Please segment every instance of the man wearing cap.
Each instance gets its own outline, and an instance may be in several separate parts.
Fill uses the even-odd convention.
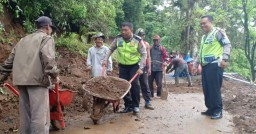
[[[51,19],[45,16],[41,16],[36,21],[37,31],[23,38],[16,44],[8,58],[1,67],[1,72],[6,77],[0,78],[0,82],[2,83],[12,71],[13,73],[13,84],[18,87],[20,95],[19,96],[19,104],[20,126],[19,132],[22,134],[49,134],[50,119],[49,114],[50,114],[49,105],[49,95],[47,87],[50,86],[50,78],[52,78],[55,82],[59,82],[58,75],[58,71],[55,59],[54,39],[51,37],[52,29],[53,25]]]
[[[117,52],[119,67],[119,77],[125,79],[129,81],[135,74],[139,74],[139,75],[143,73],[143,68],[144,68],[147,56],[146,48],[145,48],[143,40],[140,37],[133,34],[133,24],[129,22],[123,22],[121,28],[122,32],[120,36],[119,34],[114,41],[113,41],[109,51],[102,65],[106,65],[108,59],[113,52],[117,49],[118,54]],[[134,114],[138,113],[139,111],[140,95],[140,89],[139,78],[138,76],[132,81],[131,85],[132,85],[129,93],[124,97],[125,107],[122,113],[126,113],[132,111],[133,109]]]
[[[103,40],[104,42],[105,36],[101,33],[99,33],[94,36],[95,44],[96,45],[92,47],[88,50],[87,61],[87,66],[88,66],[86,70],[89,71],[91,71],[92,77],[101,76],[102,76],[102,71],[103,67],[102,66],[102,62],[106,56],[109,49],[107,46],[103,45]],[[108,60],[106,68],[104,71],[104,75],[106,75],[106,71],[109,75],[112,70],[112,63],[111,56]]]
[[[157,89],[157,98],[159,98],[161,97],[162,87],[163,69],[167,64],[165,61],[168,56],[166,49],[160,44],[161,40],[160,36],[159,35],[155,35],[153,38],[153,41],[154,43],[150,50],[151,60],[152,60],[151,67],[151,74],[149,78],[149,85],[151,93],[151,96],[154,97],[154,89],[153,84],[154,80],[156,81]]]
[[[140,77],[139,79],[141,87],[142,94],[145,101],[145,108],[148,109],[153,110],[155,109],[151,106],[150,101],[151,101],[150,97],[151,95],[148,83],[148,75],[152,74],[151,73],[151,66],[150,51],[150,47],[149,43],[144,40],[145,36],[145,33],[143,29],[142,28],[138,28],[140,29],[137,29],[136,34],[141,37],[143,41],[147,51],[147,57],[144,69],[143,68],[143,73]]]

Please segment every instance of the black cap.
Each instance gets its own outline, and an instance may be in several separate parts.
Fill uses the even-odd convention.
[[[40,17],[35,21],[38,26],[47,26],[48,25],[55,28],[55,27],[52,22],[52,21],[49,17],[45,16],[42,16]]]

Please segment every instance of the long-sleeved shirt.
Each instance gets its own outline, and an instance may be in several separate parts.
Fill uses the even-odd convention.
[[[166,49],[161,45],[160,44],[158,45],[153,45],[150,50],[151,60],[152,61],[151,66],[151,70],[154,71],[163,71],[163,64],[168,56]]]
[[[140,40],[139,42],[139,46],[137,50],[140,54],[141,56],[139,63],[140,69],[143,69],[144,68],[147,57],[147,53],[146,48],[144,44],[143,40]],[[105,60],[106,62],[107,60],[111,55],[117,48],[117,39],[115,39],[112,43],[110,47],[106,57]],[[126,40],[123,41],[128,42],[129,42],[134,38],[135,38],[133,34],[132,37],[130,39]]]
[[[101,76],[102,76],[102,62],[106,56],[108,51],[109,51],[109,48],[105,46],[103,46],[99,48],[98,48],[95,46],[91,47],[88,51],[87,62],[87,66],[91,66],[92,68],[92,77]],[[112,60],[110,56],[107,61],[109,61],[106,63],[108,63],[106,67],[106,69],[104,73],[106,73],[106,71],[112,71]]]
[[[230,40],[229,39],[226,34],[224,30],[218,28],[219,31],[217,32],[215,36],[219,43],[223,46],[223,50],[222,59],[228,60],[230,56],[231,46]],[[194,67],[196,67],[197,68],[199,64],[199,57],[195,62]],[[207,33],[205,37],[206,39],[207,35]],[[209,31],[208,35],[210,33]]]
[[[45,32],[41,30],[37,30],[37,31],[23,38],[16,44],[8,58],[2,66],[0,71],[8,72],[13,71],[13,84],[16,85],[27,85],[44,86],[46,87],[50,85],[49,76],[53,77],[51,78],[56,78],[58,74],[57,64],[55,60],[55,47],[53,38],[45,33]]]

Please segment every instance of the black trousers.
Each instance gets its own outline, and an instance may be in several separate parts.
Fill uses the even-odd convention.
[[[223,107],[221,93],[221,88],[223,80],[223,69],[219,67],[217,63],[213,63],[203,66],[202,71],[202,81],[203,91],[205,99],[205,104],[211,114],[222,112]]]
[[[154,80],[156,81],[157,89],[157,96],[159,96],[160,98],[162,90],[162,86],[163,72],[161,71],[152,71],[150,76],[149,77],[149,86],[152,98],[153,96],[154,98],[154,89],[153,84]]]
[[[146,103],[149,103],[151,99],[150,100],[151,93],[149,88],[148,79],[147,67],[144,67],[143,72],[142,76],[141,74],[139,79],[140,83],[141,89],[143,97]]]
[[[132,81],[131,86],[131,88],[129,93],[124,97],[124,102],[125,107],[129,107],[133,108],[135,107],[139,107],[140,99],[140,91],[139,76],[138,76]],[[119,65],[119,77],[121,78],[129,81],[136,73],[139,68],[139,65],[137,64],[133,65]]]

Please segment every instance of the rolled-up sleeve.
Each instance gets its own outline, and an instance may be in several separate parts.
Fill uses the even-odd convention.
[[[140,69],[142,69],[146,66],[145,65],[144,63],[146,62],[147,57],[147,53],[146,48],[142,40],[139,42],[138,52],[141,54],[140,62],[139,60]]]
[[[116,38],[112,43],[109,49],[105,58],[104,59],[105,61],[109,61],[108,60],[112,54],[117,48],[116,44],[117,40]]]
[[[229,59],[231,50],[231,45],[230,41],[225,32],[226,31],[220,30],[216,35],[216,37],[219,42],[223,47],[223,52],[222,57],[223,55],[222,59]]]

